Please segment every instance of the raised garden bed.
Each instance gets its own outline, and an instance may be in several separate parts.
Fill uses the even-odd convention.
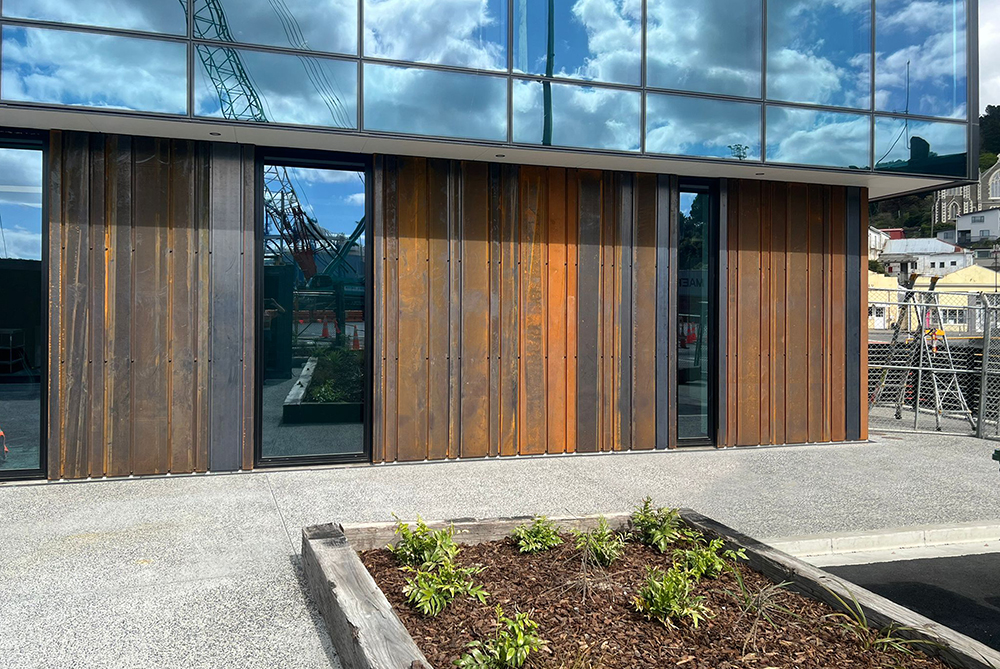
[[[332,349],[326,353],[311,357],[305,363],[298,379],[289,392],[283,404],[282,421],[287,424],[360,423],[364,420],[363,387],[363,352],[340,349]]]
[[[564,543],[537,554],[522,554],[508,533],[525,519],[454,522],[456,541],[466,544],[452,560],[458,568],[475,568],[474,583],[489,594],[485,602],[460,594],[436,616],[423,615],[407,599],[403,588],[414,573],[401,571],[398,557],[383,547],[394,537],[392,524],[306,529],[303,550],[307,578],[328,623],[344,667],[388,668],[447,667],[470,651],[468,643],[490,641],[497,627],[494,606],[500,603],[507,617],[525,611],[537,625],[537,635],[547,642],[523,666],[574,669],[645,667],[731,668],[740,667],[948,667],[935,654],[960,667],[1000,666],[1000,655],[977,642],[693,512],[684,511],[685,526],[700,532],[706,541],[677,540],[663,552],[633,540],[626,544],[621,556],[605,568],[583,562],[569,531],[594,528],[597,518],[557,519]],[[649,567],[668,573],[675,559],[674,550],[703,546],[713,537],[724,537],[728,548],[745,550],[746,559],[737,559],[715,577],[696,580],[691,595],[702,598],[706,612],[696,628],[690,619],[652,619],[636,610],[635,598],[646,584]],[[863,612],[872,631],[836,613],[825,602]],[[628,516],[608,516],[612,526],[624,525]],[[763,593],[768,593],[765,607],[748,604]],[[792,592],[791,588],[814,595],[815,599]],[[914,644],[905,639],[923,639],[929,643]],[[774,588],[776,582],[787,583],[789,587]]]

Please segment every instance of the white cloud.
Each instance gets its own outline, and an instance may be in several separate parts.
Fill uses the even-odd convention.
[[[0,257],[37,260],[41,260],[41,250],[42,242],[41,233],[37,231],[32,231],[19,226],[8,227],[4,225],[0,239]]]
[[[358,192],[344,197],[344,202],[350,205],[355,206],[364,206],[365,202],[365,192]]]
[[[1000,0],[981,0],[979,5],[980,23],[979,35],[980,63],[980,106],[983,111],[986,106],[991,104],[995,105],[1000,104]]]
[[[21,205],[36,208],[41,208],[42,178],[42,156],[41,151],[9,149],[0,149],[0,203]]]

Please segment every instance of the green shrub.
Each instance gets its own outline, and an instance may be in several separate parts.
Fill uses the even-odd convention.
[[[542,515],[534,518],[530,525],[526,524],[516,527],[512,533],[521,553],[538,553],[562,544],[563,542],[554,523]]]
[[[518,669],[524,666],[531,654],[541,649],[547,643],[537,635],[538,624],[525,613],[516,613],[513,618],[506,617],[501,606],[497,605],[496,610],[497,622],[494,637],[485,642],[475,641],[468,644],[469,651],[453,663],[463,669]]]
[[[724,542],[720,537],[705,545],[697,546],[691,549],[674,551],[673,558],[675,565],[689,572],[697,580],[704,578],[716,579],[728,566],[727,560],[734,560],[738,558],[746,559],[745,551],[741,548],[737,551],[723,550]]]
[[[572,531],[575,541],[575,547],[583,552],[585,562],[595,564],[604,567],[608,566],[620,557],[623,553],[628,536],[611,530],[606,519],[602,516],[597,527],[589,532],[577,530]]]
[[[465,595],[484,604],[488,594],[483,587],[473,583],[472,576],[482,571],[482,567],[458,567],[450,559],[433,566],[430,570],[410,567],[403,568],[414,576],[407,579],[403,589],[409,603],[413,605],[424,615],[436,616],[442,611],[459,595]]]
[[[704,597],[692,594],[696,580],[691,573],[673,567],[665,572],[658,568],[648,568],[646,580],[633,600],[636,610],[651,620],[657,620],[668,627],[675,627],[675,621],[689,621],[696,628],[700,621],[710,616],[710,612],[704,604]]]
[[[330,348],[319,354],[305,398],[306,402],[339,403],[359,403],[364,401],[364,352],[339,348]]]
[[[685,527],[677,509],[654,508],[651,497],[646,497],[641,506],[636,507],[631,516],[631,525],[634,533],[640,542],[657,549],[662,553],[666,552],[670,545],[685,537]]]
[[[418,517],[416,528],[412,530],[409,525],[398,520],[394,532],[399,538],[396,545],[387,547],[401,565],[429,568],[433,565],[449,562],[458,554],[459,550],[453,539],[454,531],[453,526],[440,530],[431,530],[422,519]]]

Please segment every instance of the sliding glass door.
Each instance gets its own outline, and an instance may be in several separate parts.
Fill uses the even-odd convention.
[[[367,451],[366,423],[368,396],[368,267],[365,229],[366,175],[364,166],[265,158],[259,183],[263,218],[258,277],[260,298],[259,349],[260,418],[259,463],[324,462],[365,459]]]

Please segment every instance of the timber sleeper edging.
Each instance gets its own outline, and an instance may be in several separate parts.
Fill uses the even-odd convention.
[[[383,547],[395,541],[395,523],[329,524],[303,528],[302,535],[303,570],[309,592],[320,611],[344,669],[431,669],[431,666],[358,556],[358,551]],[[960,669],[1000,669],[1000,652],[895,603],[689,509],[681,509],[681,517],[690,526],[712,537],[721,537],[729,548],[744,548],[749,566],[776,583],[791,582],[791,588],[843,612],[845,602],[860,605],[872,627],[880,629],[893,626],[895,635],[930,642],[921,648]],[[456,543],[475,544],[503,539],[518,525],[531,521],[530,516],[481,520],[467,518],[426,523],[433,529],[454,526]],[[596,527],[601,516],[550,518],[562,528],[588,530]],[[603,515],[613,528],[628,523],[628,512]]]

